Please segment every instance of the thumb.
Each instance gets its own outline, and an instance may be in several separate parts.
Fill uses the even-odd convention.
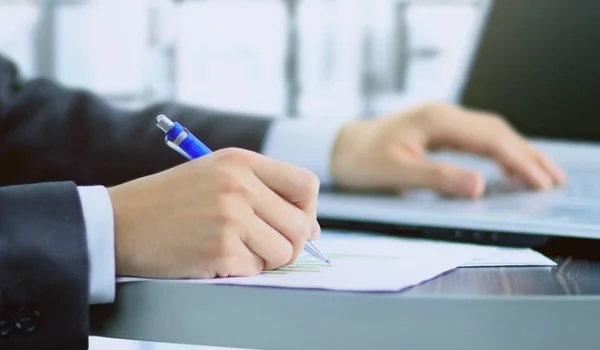
[[[482,195],[485,187],[484,180],[481,175],[475,172],[446,163],[414,160],[415,161],[404,161],[398,166],[401,173],[399,178],[403,180],[399,183],[400,189],[413,188],[420,188],[433,190],[446,195],[475,198]]]

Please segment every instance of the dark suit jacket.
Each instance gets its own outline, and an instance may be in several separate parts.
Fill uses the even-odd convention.
[[[84,222],[76,185],[113,185],[166,169],[185,160],[163,143],[164,134],[154,125],[155,116],[163,113],[186,126],[211,148],[237,147],[259,151],[271,119],[237,115],[168,103],[152,106],[140,111],[127,111],[114,108],[89,92],[66,89],[46,80],[22,81],[14,64],[0,56],[0,349],[11,348],[86,348],[88,335],[88,303],[89,275]]]

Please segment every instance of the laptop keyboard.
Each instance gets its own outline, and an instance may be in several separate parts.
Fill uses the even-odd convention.
[[[563,194],[571,198],[593,200],[600,200],[600,170],[596,172],[569,169],[568,174],[568,180],[564,187],[558,190]],[[486,187],[486,196],[505,195],[515,193],[522,193],[530,191],[523,183],[506,179],[489,180]]]
[[[564,189],[565,194],[570,197],[584,199],[600,199],[600,173],[579,171],[570,171],[568,177],[569,177]]]

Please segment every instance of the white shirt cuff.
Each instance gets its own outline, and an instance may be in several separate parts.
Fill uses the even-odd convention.
[[[82,206],[87,239],[87,245],[89,261],[89,278],[90,288],[89,303],[93,304],[112,303],[115,298],[115,284],[116,280],[115,269],[114,226],[113,210],[112,205],[107,189],[101,186],[91,186],[89,187],[78,187],[80,199]]]
[[[263,148],[262,153],[266,156],[280,160],[304,168],[313,172],[319,179],[323,186],[328,186],[332,184],[330,165],[331,154],[338,134],[340,130],[347,120],[318,121],[309,119],[277,119],[272,124],[266,138]]]

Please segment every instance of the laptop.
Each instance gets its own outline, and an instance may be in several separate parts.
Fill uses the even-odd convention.
[[[600,242],[600,60],[600,0],[497,0],[489,4],[457,100],[462,106],[500,113],[518,130],[565,168],[569,179],[565,187],[547,192],[533,192],[503,177],[494,163],[479,157],[448,152],[435,154],[431,156],[478,170],[487,178],[488,188],[483,199],[475,200],[446,198],[430,191],[414,191],[401,195],[379,195],[350,193],[333,190],[322,190],[318,214],[323,227],[355,229],[450,240],[502,245],[538,247],[569,247],[574,243]]]

